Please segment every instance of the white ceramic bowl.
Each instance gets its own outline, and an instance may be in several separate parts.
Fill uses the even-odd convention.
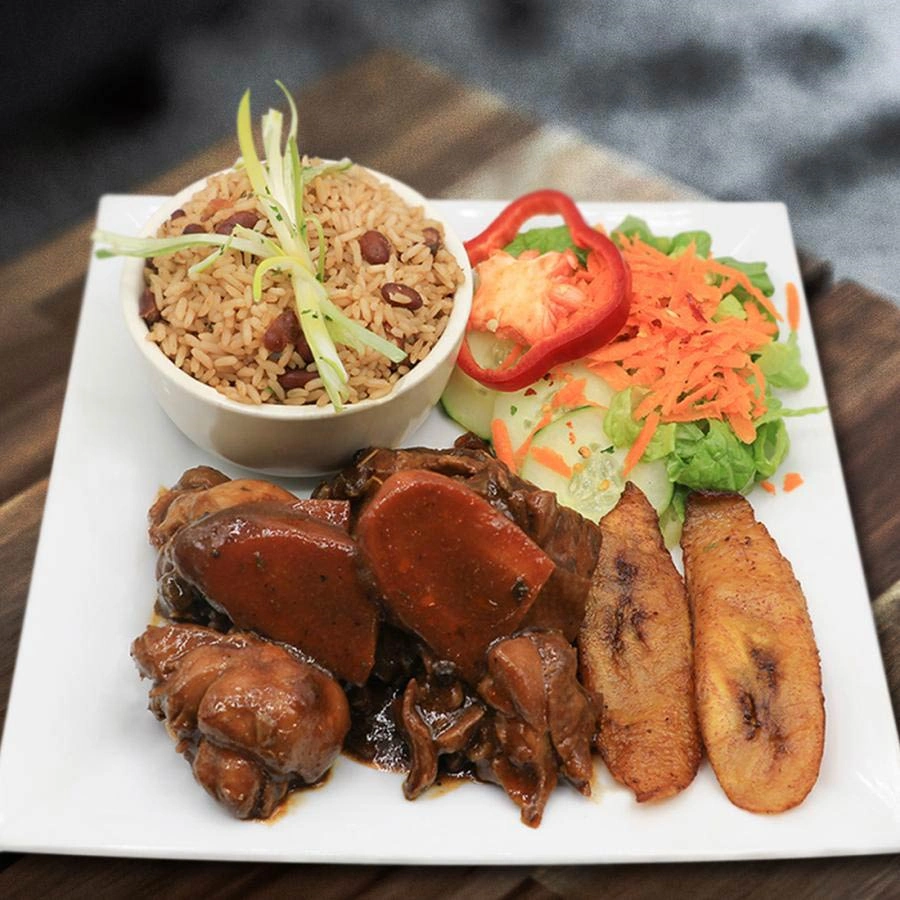
[[[368,170],[411,205],[424,207],[426,216],[440,222],[444,230],[444,246],[455,256],[465,277],[456,294],[447,327],[430,353],[396,384],[390,395],[355,403],[338,412],[331,406],[248,405],[233,401],[182,371],[147,336],[147,327],[138,314],[138,299],[144,287],[144,259],[126,258],[121,293],[125,322],[143,361],[156,398],[173,423],[200,448],[244,468],[271,475],[294,476],[317,475],[335,471],[349,462],[355,451],[366,446],[399,446],[424,422],[445,388],[463,338],[472,303],[472,273],[462,241],[419,193],[386,175]],[[204,179],[184,189],[159,209],[142,230],[142,236],[152,236],[169,215],[206,184]]]

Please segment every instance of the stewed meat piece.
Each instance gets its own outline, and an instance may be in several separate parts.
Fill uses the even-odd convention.
[[[157,548],[162,547],[180,528],[208,514],[240,504],[256,502],[280,502],[291,505],[297,499],[292,493],[274,484],[256,479],[238,479],[223,482],[205,489],[181,492],[168,503],[164,516],[160,519],[151,519],[149,530],[150,542]]]
[[[555,564],[553,571],[543,585],[523,624],[539,629],[561,631],[569,641],[575,641],[584,616],[585,605],[600,546],[600,532],[598,526],[558,503],[554,494],[541,490],[513,474],[481,444],[462,438],[456,447],[443,450],[424,448],[398,449],[373,448],[360,451],[350,466],[316,489],[314,497],[350,500],[352,531],[367,505],[380,494],[383,484],[393,473],[413,469],[438,473],[466,485],[519,527]]]
[[[222,473],[210,467],[200,466],[186,471],[176,485],[160,494],[148,513],[150,543],[160,549],[180,528],[208,514],[237,505],[260,502],[282,502],[343,528],[348,528],[349,508],[346,502],[299,499],[289,491],[273,483],[255,479],[230,479]]]
[[[349,728],[349,706],[340,685],[325,672],[284,647],[245,633],[222,634],[201,626],[174,624],[150,627],[132,644],[132,655],[142,676],[152,679],[149,708],[168,728],[204,788],[239,818],[268,818],[294,788],[321,780],[335,759]]]
[[[578,682],[576,652],[558,632],[528,632],[494,642],[487,655],[487,673],[475,690],[446,672],[442,664],[425,657],[425,671],[407,683],[397,715],[409,746],[410,766],[403,793],[413,800],[436,781],[440,771],[471,771],[481,780],[499,784],[520,808],[523,823],[537,828],[548,800],[561,774],[586,796],[590,794],[593,771],[591,745],[596,729],[596,712],[591,700]]]
[[[489,729],[484,729],[482,746],[470,748],[469,755],[482,779],[499,783],[520,808],[522,821],[533,828],[540,824],[544,808],[561,772],[583,795],[590,796],[593,770],[591,746],[596,726],[596,712],[588,695],[578,682],[576,652],[560,633],[530,632],[499,641],[493,645],[488,655],[488,673],[478,688],[479,695],[492,711]]]
[[[466,763],[465,752],[475,739],[486,712],[485,706],[458,680],[445,678],[432,671],[420,679],[411,679],[404,689],[400,710],[400,720],[409,747],[410,765],[403,788],[406,799],[415,799],[436,781],[439,773],[439,763],[442,756],[456,756],[459,765]]]
[[[520,528],[464,484],[437,473],[420,470],[404,470],[390,475],[357,520],[356,534],[365,564],[370,570],[381,601],[394,620],[420,637],[440,659],[450,660],[472,684],[482,675],[487,646],[496,639],[516,631],[555,567],[552,561]]]
[[[191,618],[203,611],[196,598],[235,626],[297,647],[340,678],[355,684],[363,684],[373,666],[379,613],[358,577],[357,544],[345,531],[281,502],[260,502],[230,507],[210,514],[179,529],[161,552],[158,566],[159,608],[177,618]]]
[[[160,490],[148,512],[149,534],[151,545],[160,546],[166,539],[159,530],[168,515],[169,507],[182,496],[204,491],[216,485],[224,483],[230,480],[227,475],[212,467],[206,466],[198,466],[186,469],[179,480],[171,488]]]

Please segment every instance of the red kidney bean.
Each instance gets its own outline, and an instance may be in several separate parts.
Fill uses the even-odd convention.
[[[278,382],[285,391],[306,386],[309,382],[318,376],[318,372],[311,372],[304,369],[288,369],[277,377]]]
[[[370,264],[384,264],[389,260],[392,248],[391,244],[385,236],[380,232],[376,230],[369,230],[362,235],[359,240],[360,249],[363,259]]]
[[[156,304],[155,297],[150,288],[145,288],[139,299],[139,315],[145,322],[149,326],[160,320],[161,314]]]
[[[391,305],[400,308],[405,308],[411,311],[417,310],[424,304],[421,296],[414,288],[398,283],[390,282],[383,285],[380,292],[384,300]]]
[[[190,223],[183,228],[182,234],[191,234],[204,233],[205,229],[200,224],[194,223]]]
[[[185,216],[186,214],[184,210],[180,208],[178,208],[171,213],[169,217],[169,221],[174,220]]]
[[[249,210],[238,211],[216,224],[213,230],[219,234],[230,234],[235,226],[238,225],[251,229],[255,226],[259,219],[256,213]]]
[[[295,351],[300,357],[304,363],[308,364],[314,361],[314,357],[311,349],[302,331],[295,342]]]
[[[271,352],[280,353],[289,342],[295,344],[302,333],[296,313],[291,309],[286,309],[269,324],[263,336],[262,341],[265,348]]]
[[[433,255],[436,255],[443,245],[440,232],[436,228],[430,227],[423,228],[423,236],[425,244],[429,249]]]

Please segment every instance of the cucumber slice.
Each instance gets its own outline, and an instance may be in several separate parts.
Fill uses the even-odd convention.
[[[583,362],[577,361],[562,365],[553,370],[553,374],[559,381],[560,386],[571,380],[585,380],[584,397],[588,402],[607,409],[615,392],[604,380],[594,373]]]
[[[658,514],[662,514],[665,509],[670,505],[674,491],[674,484],[669,480],[666,466],[664,460],[653,460],[655,461],[637,463],[630,472],[627,480],[632,482],[639,487]],[[616,452],[622,454],[622,465],[628,451],[622,450]]]
[[[448,415],[463,428],[488,441],[491,436],[491,422],[497,393],[474,380],[457,367],[454,368],[440,400],[441,404]]]
[[[584,399],[591,404],[598,404],[595,412],[599,418],[601,433],[596,438],[610,444],[602,432],[602,417],[615,391],[582,363],[577,362],[559,366],[529,387],[513,393],[497,392],[493,415],[506,425],[513,448],[519,448],[530,437],[572,412],[573,407],[553,406],[554,396],[573,380],[585,380]]]
[[[466,339],[470,351],[476,362],[483,368],[495,368],[501,365],[516,346],[513,342],[499,338],[494,334],[489,332],[469,331],[466,335]]]
[[[598,521],[616,505],[626,482],[622,473],[627,450],[614,448],[603,430],[603,411],[594,407],[583,407],[558,418],[536,434],[521,469],[520,475],[540,487],[555,492],[559,502],[574,509],[591,520]],[[627,478],[642,490],[659,514],[670,504],[673,490],[663,461],[637,463]],[[549,452],[554,464],[547,465]]]
[[[596,521],[615,505],[624,483],[621,477],[621,463],[614,458],[614,449],[603,429],[603,411],[593,407],[583,407],[576,410],[563,411],[560,417],[536,433],[521,468],[521,476],[544,489],[554,491],[561,503],[574,508],[587,518]]]
[[[546,417],[563,414],[564,410],[555,411],[550,408],[550,400],[561,384],[549,375],[530,386],[515,392],[496,392],[493,413],[493,418],[501,420],[506,427],[513,448],[518,450]]]

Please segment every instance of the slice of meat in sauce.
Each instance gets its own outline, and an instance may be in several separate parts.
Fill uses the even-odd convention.
[[[359,517],[355,534],[388,613],[424,640],[439,657],[455,662],[462,676],[473,683],[483,669],[485,652],[492,641],[515,631],[531,607],[540,590],[554,570],[554,562],[512,521],[463,484],[435,472],[409,470],[390,475]]]
[[[423,447],[403,449],[371,448],[358,452],[352,465],[315,489],[315,497],[350,500],[351,506],[351,527],[388,477],[396,472],[414,469],[436,472],[462,483],[519,526],[555,563],[555,569],[543,586],[523,625],[542,630],[559,630],[572,642],[576,638],[584,616],[585,604],[600,545],[599,526],[558,503],[554,494],[539,489],[515,475],[490,453],[482,441],[464,435],[453,448],[438,450]]]
[[[161,492],[148,513],[150,543],[157,548],[161,547],[182,527],[210,513],[241,504],[274,501],[282,502],[313,517],[327,522],[345,530],[349,529],[349,501],[298,498],[289,491],[273,483],[255,479],[230,479],[222,473],[210,467],[202,466],[187,470],[173,487]]]
[[[236,626],[297,647],[341,678],[358,685],[365,681],[373,665],[378,619],[377,608],[366,594],[358,576],[357,546],[346,532],[281,503],[257,503],[224,509],[183,527],[164,548],[160,568],[171,571],[201,593],[212,606],[227,615]]]

